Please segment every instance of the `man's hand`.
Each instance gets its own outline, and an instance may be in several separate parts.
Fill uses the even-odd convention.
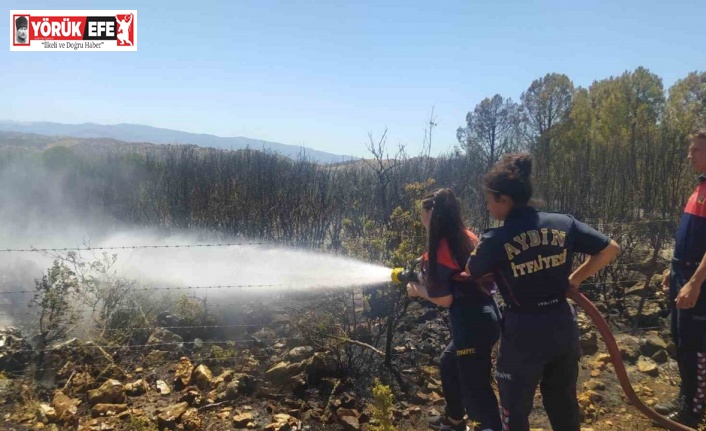
[[[701,285],[695,283],[690,279],[680,290],[675,301],[677,309],[689,309],[695,306],[697,301],[700,294]]]
[[[421,297],[420,290],[420,284],[417,282],[411,282],[407,284],[407,293],[409,297]]]
[[[667,272],[664,277],[662,281],[662,291],[666,294],[668,294],[670,289],[670,280],[671,272]]]

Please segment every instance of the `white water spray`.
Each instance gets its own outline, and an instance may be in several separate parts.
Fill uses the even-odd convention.
[[[385,267],[334,255],[268,245],[235,245],[229,246],[136,249],[117,252],[119,273],[141,281],[170,286],[240,286],[231,288],[216,289],[208,296],[217,295],[216,290],[225,293],[236,289],[248,291],[279,291],[291,289],[337,288],[378,284],[389,281],[391,269]],[[129,233],[123,233],[106,239],[98,246],[108,247],[139,244],[162,245],[179,245],[186,246],[196,244],[186,236],[152,237],[139,236]],[[233,242],[247,243],[246,239]]]

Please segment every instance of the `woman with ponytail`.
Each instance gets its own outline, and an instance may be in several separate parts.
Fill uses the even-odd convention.
[[[452,340],[442,354],[440,359],[442,387],[446,403],[446,414],[430,424],[433,429],[466,431],[464,415],[480,425],[475,430],[501,431],[501,425],[497,399],[491,385],[491,351],[499,336],[499,311],[490,291],[479,282],[472,280],[463,270],[464,263],[478,242],[478,237],[467,229],[462,220],[457,199],[451,189],[440,189],[422,199],[421,220],[428,233],[428,248],[423,258],[421,283],[410,283],[407,287],[409,295],[423,298],[437,305],[449,308]]]
[[[607,265],[620,251],[618,243],[569,215],[536,211],[529,203],[532,196],[531,172],[532,160],[528,154],[508,154],[494,165],[484,179],[485,197],[490,215],[504,224],[500,227],[487,230],[468,260],[466,270],[475,280],[492,273],[505,303],[496,377],[500,393],[503,431],[527,431],[536,388],[539,383],[545,409],[554,430],[581,431],[576,389],[580,353],[578,329],[575,312],[566,299],[566,293]],[[585,253],[589,258],[572,273],[572,260],[575,253]]]

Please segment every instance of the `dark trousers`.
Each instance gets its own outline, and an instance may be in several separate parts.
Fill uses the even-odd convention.
[[[446,403],[446,415],[451,418],[462,419],[466,413],[469,419],[481,424],[475,429],[501,431],[501,425],[497,399],[491,385],[492,374],[491,351],[499,336],[499,311],[494,302],[483,304],[466,303],[462,300],[455,300],[449,311],[453,339],[441,355],[441,374],[442,386]]]
[[[674,301],[679,291],[693,274],[693,270],[683,270],[677,262],[672,264],[670,289],[671,329],[673,340],[677,348],[677,360],[681,379],[680,396],[683,407],[694,415],[703,415],[706,390],[706,292],[703,285],[695,308],[689,309],[677,309]]]
[[[506,311],[503,317],[502,334],[496,376],[499,385],[501,404],[501,413],[504,431],[529,431],[529,414],[530,414],[537,385],[539,385],[545,409],[553,429],[559,431],[580,431],[580,416],[576,393],[576,387],[580,354],[579,335],[575,312],[569,304],[564,302],[553,308],[542,312],[522,313]]]

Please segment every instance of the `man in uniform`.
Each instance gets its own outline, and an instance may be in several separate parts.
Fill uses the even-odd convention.
[[[673,259],[670,272],[663,281],[663,287],[668,290],[672,316],[671,327],[673,340],[677,348],[677,360],[681,381],[678,398],[672,402],[655,406],[655,410],[662,414],[668,414],[671,419],[694,428],[703,420],[706,388],[706,295],[700,293],[706,277],[706,129],[701,129],[692,136],[689,148],[688,159],[694,169],[700,173],[699,183],[687,203],[677,232]]]

